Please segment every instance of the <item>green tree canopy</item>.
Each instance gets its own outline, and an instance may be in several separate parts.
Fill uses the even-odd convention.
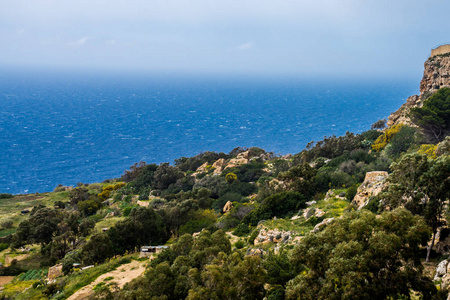
[[[435,143],[442,141],[450,132],[450,88],[442,88],[425,101],[424,102],[422,107],[415,107],[411,109],[410,114],[412,121],[422,129],[425,135],[430,142]]]
[[[289,282],[286,293],[288,299],[384,299],[391,297],[396,298],[402,296],[409,298],[411,290],[418,292],[426,299],[437,291],[431,280],[423,275],[423,267],[420,261],[420,247],[426,244],[430,236],[430,230],[421,217],[415,216],[406,209],[397,209],[391,212],[384,212],[379,219],[372,213],[366,210],[345,214],[343,218],[338,219],[317,234],[311,233],[306,235],[300,244],[295,247],[291,258],[292,262],[298,269],[303,268],[302,272],[294,279]]]

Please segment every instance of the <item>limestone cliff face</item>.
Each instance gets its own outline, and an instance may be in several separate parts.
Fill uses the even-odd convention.
[[[450,87],[450,53],[431,57],[424,63],[424,74],[420,84],[420,88],[421,96],[426,96],[437,91],[439,89],[443,87]]]
[[[444,48],[450,45],[444,45],[442,49],[444,50],[448,49],[449,52],[443,54],[431,56],[424,64],[424,70],[423,77],[420,83],[420,95],[415,95],[408,98],[406,103],[401,106],[397,111],[391,114],[388,118],[387,126],[389,127],[401,123],[409,125],[412,125],[411,121],[407,116],[411,108],[418,106],[418,107],[422,106],[424,100],[439,89],[445,87],[450,87],[450,51],[450,47]]]

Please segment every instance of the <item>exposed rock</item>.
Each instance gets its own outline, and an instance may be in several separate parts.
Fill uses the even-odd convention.
[[[306,205],[310,206],[317,203],[315,200],[310,201],[306,202]]]
[[[281,157],[283,160],[289,160],[294,156],[292,154],[288,154]]]
[[[420,83],[420,88],[421,96],[427,94],[436,92],[439,89],[443,87],[450,87],[450,57],[447,52],[447,55],[439,55],[430,57],[424,64],[424,72],[423,77]]]
[[[115,212],[113,211],[109,213],[104,217],[107,218],[114,217],[115,216]]]
[[[438,253],[442,255],[450,255],[450,229],[446,227],[442,228],[442,227],[437,230],[436,237],[436,244],[434,248],[434,250]]]
[[[52,280],[62,275],[63,275],[62,269],[63,265],[62,264],[58,264],[51,267],[49,268],[48,273],[48,280]]]
[[[277,229],[272,230],[268,230],[264,228],[262,228],[257,236],[254,241],[254,245],[259,245],[269,243],[284,243],[290,240],[292,235],[293,234],[289,231],[281,231]]]
[[[222,159],[219,159],[215,162],[214,162],[212,166],[214,169],[214,174],[218,174],[222,173],[223,170],[226,164],[225,159],[221,158]]]
[[[251,256],[258,256],[262,258],[264,257],[265,253],[265,251],[263,249],[259,248],[250,248],[252,249],[248,249],[246,255]]]
[[[325,219],[321,222],[317,224],[316,225],[312,231],[310,232],[317,232],[321,230],[321,228],[329,224],[334,221],[334,218],[327,218]]]
[[[207,172],[207,170],[208,162],[206,162],[200,166],[196,169],[196,172],[199,173]]]
[[[388,128],[394,126],[392,125],[403,124],[411,126],[415,126],[412,122],[408,116],[410,109],[414,107],[421,107],[423,103],[422,99],[417,95],[413,95],[408,98],[406,102],[395,112],[391,114],[388,118],[387,124]]]
[[[279,179],[273,178],[269,183],[269,189],[274,192],[276,193],[285,191],[286,189],[287,191],[288,186],[286,182],[278,180]]]
[[[317,217],[321,217],[326,213],[322,210],[317,208],[306,208],[303,213],[302,215],[306,220],[313,216]]]
[[[308,219],[315,214],[315,210],[317,209],[314,208],[308,208],[304,210],[303,217],[306,219]]]
[[[150,201],[142,201],[138,200],[137,203],[137,205],[144,207],[148,207],[150,203]]]
[[[357,192],[352,202],[352,204],[357,206],[359,211],[363,207],[368,204],[370,197],[378,195],[384,188],[386,184],[385,185],[385,180],[388,176],[388,173],[385,171],[375,171],[373,172],[367,172],[365,178],[364,182],[358,187]]]
[[[233,205],[231,201],[227,201],[222,210],[225,213],[229,212],[233,207]]]
[[[442,260],[438,265],[436,269],[436,271],[434,279],[436,281],[440,280],[441,278],[442,277],[447,274],[447,270],[448,262],[447,260]]]
[[[408,125],[412,125],[411,121],[407,115],[412,107],[420,107],[423,105],[423,101],[429,97],[432,94],[441,88],[446,87],[450,87],[450,45],[444,45],[432,50],[432,54],[424,64],[424,70],[423,77],[420,83],[420,95],[415,95],[408,98],[406,103],[401,106],[397,111],[391,114],[388,118],[387,126],[389,127],[401,123]]]

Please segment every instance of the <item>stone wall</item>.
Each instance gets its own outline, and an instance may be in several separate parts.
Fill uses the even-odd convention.
[[[436,48],[431,50],[431,57],[438,55],[447,54],[445,53],[450,53],[450,44],[445,44],[447,45],[442,45]]]

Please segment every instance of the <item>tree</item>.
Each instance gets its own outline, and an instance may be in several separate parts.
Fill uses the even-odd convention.
[[[438,228],[443,225],[443,219],[445,204],[450,196],[450,158],[447,156],[442,156],[435,160],[430,159],[424,154],[410,154],[403,156],[399,163],[393,163],[391,167],[393,171],[389,178],[390,183],[386,192],[381,195],[384,200],[384,206],[392,208],[403,206],[415,214],[423,216],[428,225],[431,227],[433,235],[431,244],[428,246],[426,259],[428,261],[432,249],[434,245],[436,233]]]
[[[183,172],[176,167],[170,166],[169,163],[163,163],[158,166],[158,167],[154,174],[154,184],[156,188],[163,190],[168,188],[170,184],[176,183],[175,182],[179,179],[180,179],[184,176]]]
[[[113,246],[110,239],[108,235],[104,233],[99,233],[101,234],[96,234],[92,236],[90,240],[82,247],[81,253],[81,257],[84,263],[87,264],[102,263],[108,258],[113,256]]]
[[[441,142],[450,132],[450,88],[440,88],[437,92],[427,99],[424,102],[422,107],[415,107],[411,109],[410,114],[412,121],[422,129],[429,142],[434,143]]]
[[[379,120],[371,125],[371,130],[382,129],[384,129],[386,126],[386,119],[383,119]]]
[[[295,247],[291,259],[298,270],[304,269],[297,277],[288,283],[286,294],[288,299],[364,299],[380,299],[405,297],[409,298],[411,291],[417,292],[425,299],[429,299],[437,291],[431,279],[423,275],[423,267],[420,261],[420,246],[425,245],[430,237],[430,229],[419,216],[415,216],[405,209],[397,209],[391,212],[384,212],[379,219],[372,213],[366,210],[348,213],[328,226],[318,233],[310,233],[305,236],[300,244]]]

